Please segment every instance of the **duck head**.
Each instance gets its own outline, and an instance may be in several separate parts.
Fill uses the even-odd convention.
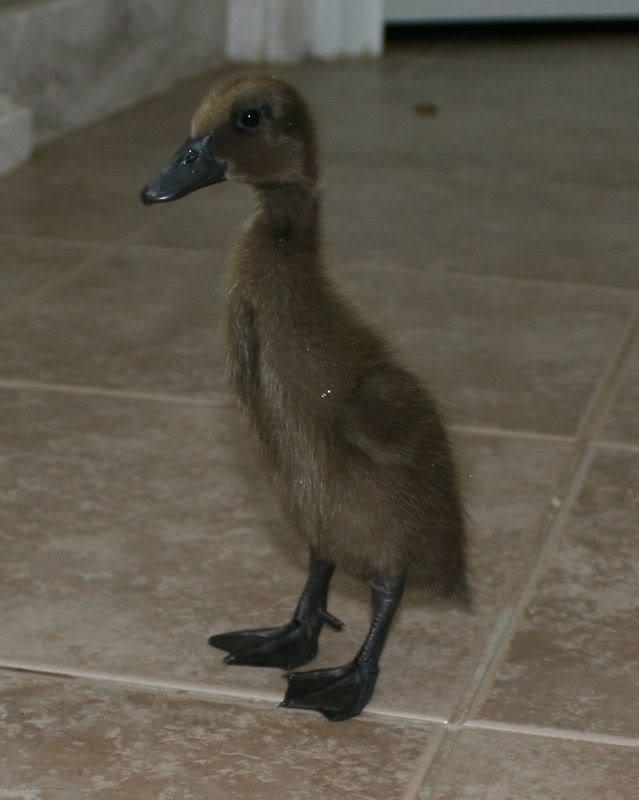
[[[229,179],[256,185],[278,185],[316,179],[316,149],[312,119],[304,100],[292,86],[281,80],[269,77],[253,76],[236,79],[213,89],[203,100],[192,118],[190,135],[159,174],[144,187],[141,193],[142,203],[149,204],[176,200],[198,189]]]

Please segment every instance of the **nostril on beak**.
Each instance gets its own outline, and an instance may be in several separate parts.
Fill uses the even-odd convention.
[[[190,148],[183,160],[183,165],[189,165],[193,163],[198,160],[198,153]]]

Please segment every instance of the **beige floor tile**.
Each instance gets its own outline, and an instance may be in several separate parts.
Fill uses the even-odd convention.
[[[639,212],[639,202],[631,187],[606,186],[549,180],[521,175],[496,180],[485,174],[462,175],[448,186],[444,202],[434,193],[428,205],[436,205],[438,210],[429,216],[424,248],[432,260],[450,270],[478,274],[502,275],[529,279],[607,285],[638,290],[639,279],[635,265],[639,256],[639,236],[632,221]],[[445,231],[455,224],[460,234],[442,242],[441,237],[428,235],[428,227]]]
[[[252,211],[254,203],[249,189],[226,182],[218,186],[214,186],[174,203],[147,208],[147,223],[131,239],[132,243],[163,247],[194,249],[206,249],[212,259],[226,263],[231,247],[238,235],[242,224]],[[157,161],[149,177],[163,166],[170,156],[169,151]]]
[[[639,252],[639,236],[633,223],[639,212],[639,202],[632,186],[601,185],[595,182],[566,181],[518,172],[499,175],[481,166],[451,167],[448,171],[432,174],[429,164],[422,158],[413,163],[394,160],[370,164],[329,162],[325,172],[325,225],[329,257],[336,263],[355,261],[379,262],[427,270],[441,270],[531,279],[639,289],[636,265]]]
[[[35,158],[0,179],[0,211],[3,222],[3,232],[13,235],[50,238],[90,243],[110,244],[119,242],[149,220],[139,199],[139,191],[148,177],[147,172],[152,160],[144,151],[139,154],[121,141],[120,152],[110,152],[88,134],[84,140],[81,132],[77,132],[36,152]]]
[[[436,394],[455,422],[574,435],[588,403],[623,334],[634,305],[632,298],[574,287],[531,286],[512,281],[468,279],[402,270],[388,265],[378,270],[368,264],[346,267],[341,275],[354,298],[358,299],[370,319],[379,321],[407,363],[434,388]]]
[[[639,549],[636,532],[639,515],[639,454],[602,450],[597,455],[562,536],[558,552],[547,565],[484,702],[474,715],[478,718],[638,737],[639,733],[636,708],[639,697],[639,624],[637,612],[637,568]]]
[[[94,248],[78,244],[55,241],[42,241],[10,236],[0,236],[0,259],[2,278],[2,284],[0,298],[0,313],[12,308],[17,303],[27,300],[31,295],[75,268],[96,252]]]
[[[638,338],[629,356],[621,377],[621,381],[599,435],[599,439],[620,443],[639,444],[639,339]]]
[[[138,147],[130,144],[125,140],[119,140],[117,150],[109,150],[103,142],[85,129],[67,134],[36,151],[34,158],[0,179],[0,203],[25,229],[28,234],[39,234],[39,227],[48,224],[46,219],[37,219],[47,206],[56,219],[60,218],[59,208],[70,215],[95,211],[96,216],[111,205],[113,214],[133,208],[143,220],[144,211],[138,197],[145,175],[159,155],[154,149],[138,151]],[[71,215],[69,224],[59,231],[58,238],[68,238],[73,232],[71,225],[75,219]],[[81,230],[75,232],[86,236],[90,232]]]
[[[37,149],[33,158],[18,168],[0,178],[0,208],[6,233],[87,241],[108,242],[116,241],[144,221],[144,209],[138,197],[145,175],[155,156],[152,146],[139,147],[114,131],[108,136],[109,121],[100,125],[72,132]]]
[[[391,53],[383,63],[367,70],[333,68],[341,86],[338,100],[328,82],[309,69],[288,69],[285,74],[310,94],[321,122],[326,153],[327,235],[338,258],[394,259],[399,264],[442,267],[471,272],[639,288],[635,264],[639,250],[639,238],[636,231],[637,199],[632,177],[638,171],[637,155],[631,144],[638,123],[631,110],[636,90],[630,86],[638,58],[632,47],[621,39],[615,59],[607,58],[604,76],[592,75],[585,93],[584,75],[591,74],[598,55],[589,47],[574,48],[570,62],[562,56],[563,43],[547,43],[532,49],[486,43],[470,51],[456,47],[407,58]],[[416,115],[413,107],[420,101],[434,102],[440,111],[433,118]],[[541,56],[551,68],[534,63]]]
[[[220,312],[215,284],[221,273],[222,255],[150,248],[129,248],[103,256],[95,265],[50,295],[38,307],[30,307],[28,316],[6,322],[0,347],[4,351],[0,376],[62,383],[172,392],[186,394],[207,391],[209,397],[227,402]]]
[[[453,421],[570,435],[574,434],[588,402],[622,335],[634,301],[622,295],[569,287],[546,288],[493,279],[479,280],[353,263],[339,272],[339,280],[373,320],[379,322],[407,364],[429,382]],[[225,245],[203,251],[130,247],[106,254],[99,263],[47,296],[47,301],[29,308],[29,315],[0,326],[0,377],[183,394],[203,394],[217,402],[228,402],[224,365],[220,279],[225,269]]]
[[[482,730],[465,730],[461,735],[433,794],[429,786],[424,787],[419,800],[533,800],[582,800],[587,797],[602,800],[634,800],[639,782],[639,754],[637,749],[586,742],[553,739],[502,732]]]
[[[406,51],[391,49],[384,60],[372,65],[331,65],[320,71],[311,67],[287,68],[284,73],[309,95],[321,120],[328,157],[343,160],[395,164],[411,160],[422,167],[427,182],[431,173],[480,167],[502,177],[517,171],[560,180],[590,181],[631,185],[637,157],[630,144],[638,124],[631,105],[638,95],[633,79],[639,60],[633,37],[619,37],[602,48],[585,41],[537,41],[530,47],[521,42],[508,42],[501,35],[498,40]],[[431,101],[439,111],[434,117],[415,114],[414,105]],[[338,97],[333,89],[337,82],[340,88]]]
[[[149,800],[245,800],[252,798],[263,800],[341,800],[346,797],[370,800],[400,800],[417,759],[436,745],[439,731],[433,724],[417,727],[388,722],[380,724],[358,720],[337,725],[301,714],[283,714],[253,705],[233,705],[182,692],[150,691],[118,685],[21,673],[0,672],[4,735],[0,758],[0,796],[27,800],[75,800],[79,798]]]
[[[421,175],[422,169],[418,164],[404,167],[377,164],[370,166],[356,162],[347,164],[328,162],[324,178],[324,212],[327,260],[338,269],[353,262],[413,267],[422,270],[440,270],[447,265],[442,262],[442,252],[449,254],[462,231],[463,220],[451,214],[445,215],[443,209],[451,203],[448,190],[438,186],[426,185]],[[445,251],[446,240],[449,250]]]
[[[216,685],[278,700],[283,692],[282,679],[277,671],[223,666],[220,654],[206,646],[208,633],[283,623],[289,618],[305,576],[305,547],[282,525],[250,451],[243,446],[234,411],[172,403],[145,402],[30,392],[4,391],[0,416],[5,472],[0,527],[7,574],[0,588],[3,622],[0,634],[0,661],[140,676],[149,680]],[[409,592],[389,646],[373,709],[446,717],[469,680],[497,615],[509,602],[539,543],[538,523],[573,452],[569,444],[472,436],[461,439],[459,458],[474,523],[471,538],[472,581],[477,590],[475,614],[431,606],[418,586]],[[338,575],[329,607],[349,625],[343,634],[324,633],[319,664],[342,664],[353,656],[370,622],[366,587]]]
[[[138,199],[138,189],[131,197],[109,196],[97,180],[84,181],[84,187],[76,192],[76,178],[61,178],[55,192],[35,192],[31,195],[18,195],[0,191],[0,212],[2,216],[4,229],[9,234],[23,236],[44,237],[91,243],[115,243],[139,228],[145,221],[143,216],[144,210]]]

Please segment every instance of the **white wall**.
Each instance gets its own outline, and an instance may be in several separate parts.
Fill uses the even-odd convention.
[[[383,0],[228,0],[227,20],[226,53],[229,58],[240,61],[291,61],[307,56],[323,58],[379,56],[383,48]]]

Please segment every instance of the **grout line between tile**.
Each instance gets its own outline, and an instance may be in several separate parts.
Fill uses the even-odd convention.
[[[624,367],[639,330],[639,308],[636,308],[631,316],[622,336],[620,342],[607,367],[604,371],[594,391],[584,412],[577,431],[578,440],[590,440],[595,437],[604,420],[622,376]]]
[[[578,452],[574,461],[560,508],[550,523],[546,534],[529,571],[510,610],[506,610],[501,619],[501,627],[491,639],[477,668],[466,697],[462,697],[451,717],[451,721],[463,723],[479,706],[500,662],[507,651],[518,624],[522,617],[536,587],[538,578],[547,565],[550,557],[559,543],[561,533],[575,500],[581,489],[591,464],[595,449],[588,445],[583,444],[578,447]]]
[[[421,783],[416,787],[412,797],[407,795],[401,800],[418,800],[418,794],[420,789],[424,789],[419,796],[419,800],[432,800],[436,791],[441,777],[454,752],[456,746],[460,731],[458,727],[448,727],[441,739],[440,745],[423,773]]]
[[[373,700],[371,705],[367,706],[363,717],[372,716],[398,722],[408,722],[436,724],[446,726],[447,722],[446,718],[440,715],[402,710],[394,710],[390,708],[378,707]]]
[[[450,732],[443,725],[433,737],[417,760],[414,771],[404,790],[401,800],[415,800],[419,791],[423,784],[426,776],[430,770],[435,758],[441,752],[442,744]]]
[[[467,683],[467,690],[461,693],[451,713],[448,724],[453,727],[462,725],[468,714],[476,698],[482,691],[492,674],[492,669],[507,647],[516,624],[519,604],[524,608],[526,600],[522,598],[533,573],[544,553],[550,537],[571,508],[572,500],[579,490],[582,478],[579,479],[579,486],[575,485],[576,478],[586,473],[588,464],[584,464],[585,443],[581,443],[576,447],[575,452],[552,499],[546,507],[535,526],[540,532],[540,544],[535,555],[531,557],[528,572],[523,575],[519,585],[519,596],[515,595],[513,602],[502,608],[490,631],[487,641]],[[548,531],[544,537],[543,530]]]
[[[8,379],[0,378],[0,389],[40,391],[81,395],[102,396],[104,397],[161,402],[178,403],[189,405],[217,407],[221,405],[231,407],[231,402],[226,399],[217,401],[209,396],[205,397],[200,397],[193,395],[177,395],[121,389],[115,389],[78,385],[71,385],[14,379]]]
[[[607,440],[599,440],[593,443],[598,449],[608,449],[631,452],[639,452],[639,444],[624,442],[618,442]]]
[[[399,263],[392,259],[392,268],[395,273],[406,273],[414,275],[417,270],[430,269],[440,277],[452,277],[473,282],[479,282],[486,281],[511,285],[515,284],[535,288],[557,290],[563,288],[570,290],[592,291],[597,294],[606,294],[612,297],[632,297],[639,302],[639,290],[625,287],[579,281],[564,281],[482,272],[470,272],[454,268],[449,266],[450,262],[444,258],[425,262]],[[349,256],[336,257],[337,265],[330,271],[335,278],[341,276],[346,268],[359,267],[371,261]],[[391,263],[391,259],[381,259],[375,262],[373,269],[381,272]]]
[[[639,301],[639,290],[618,286],[578,281],[561,281],[557,280],[523,277],[525,276],[495,274],[482,272],[468,272],[443,266],[445,274],[457,277],[479,280],[491,280],[496,282],[515,283],[527,286],[552,289],[556,290],[563,287],[567,289],[590,290],[595,292],[626,297],[633,296]]]
[[[281,696],[274,692],[246,692],[242,690],[195,682],[166,680],[160,679],[149,679],[135,675],[124,673],[111,673],[93,670],[70,668],[63,666],[16,661],[9,659],[0,659],[0,671],[32,673],[37,675],[65,677],[101,682],[135,686],[149,690],[158,689],[185,692],[196,695],[205,695],[215,698],[243,699],[247,701],[266,703],[279,702]]]
[[[23,379],[0,378],[0,389],[37,391],[102,396],[116,398],[159,402],[180,403],[188,405],[207,406],[215,408],[222,407],[234,407],[230,395],[213,390],[206,396],[168,394],[163,392],[143,391],[123,389],[113,389],[98,386],[63,384]],[[469,424],[453,424],[448,427],[455,433],[518,439],[567,443],[572,443],[576,440],[573,436],[524,430],[519,430]],[[624,447],[614,443],[609,446]],[[631,449],[634,445],[628,445]]]
[[[484,435],[495,435],[504,438],[524,439],[570,443],[575,442],[575,436],[532,431],[524,430],[526,429],[519,430],[482,425],[467,424],[463,423],[457,424],[454,423],[448,426],[453,432]]]
[[[465,700],[462,692],[461,699],[453,709],[449,721],[452,726],[463,724],[465,718],[464,709],[469,702],[473,699],[482,686],[503,640],[507,638],[511,625],[514,625],[513,619],[516,609],[512,606],[506,606],[501,612],[492,627],[482,654],[476,663],[468,682],[470,689]],[[546,524],[547,518],[546,514],[542,525]]]
[[[549,727],[531,726],[522,724],[504,723],[488,720],[474,719],[465,722],[462,729],[477,730],[489,730],[497,732],[508,732],[531,736],[608,745],[633,748],[639,748],[639,737],[630,737],[608,734],[601,734],[569,729],[561,729]]]
[[[0,672],[21,672],[44,676],[66,677],[105,683],[134,686],[150,691],[156,689],[176,691],[206,696],[212,699],[230,699],[254,703],[267,704],[270,708],[273,703],[278,704],[282,700],[283,692],[261,691],[250,691],[205,683],[147,678],[132,674],[73,668],[64,666],[17,661],[0,658]],[[406,722],[438,724],[444,727],[447,721],[443,716],[400,711],[396,712],[386,708],[377,708],[373,706],[364,711],[363,720],[372,718],[399,723]]]

